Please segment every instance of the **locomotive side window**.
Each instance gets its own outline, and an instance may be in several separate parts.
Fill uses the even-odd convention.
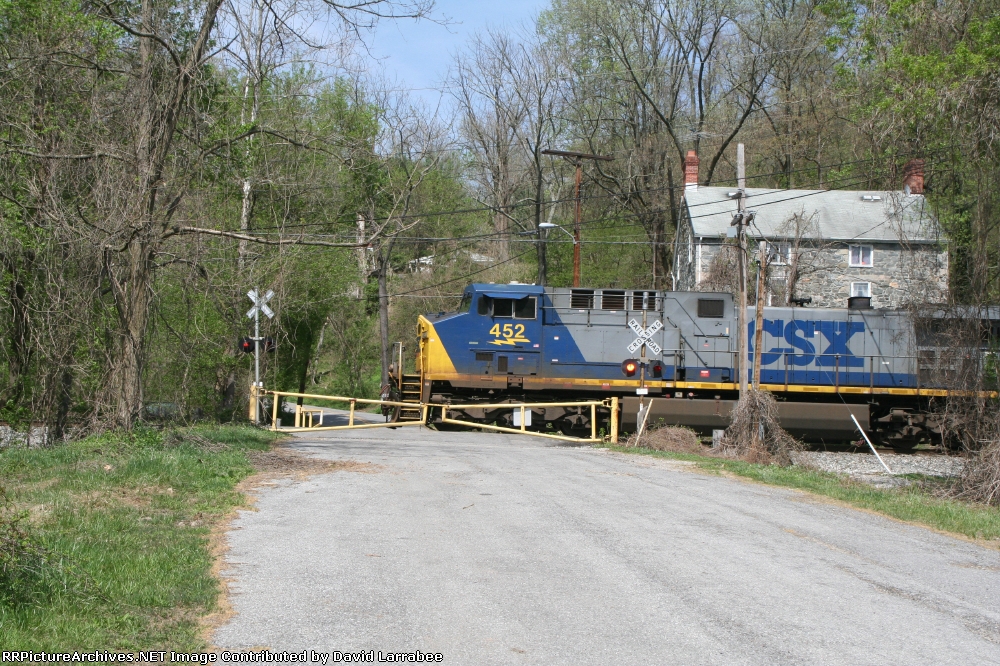
[[[533,296],[519,299],[508,299],[502,298],[492,299],[493,305],[492,316],[495,318],[536,319],[536,303],[537,299]]]
[[[532,297],[525,297],[514,302],[514,319],[536,319],[536,298]]]
[[[725,301],[721,299],[698,299],[698,317],[703,318],[722,318],[724,314]]]
[[[491,299],[487,296],[484,295],[479,298],[477,311],[479,315],[483,315],[484,316],[489,315],[490,307],[490,301]]]
[[[512,318],[513,316],[514,303],[513,299],[493,299],[493,310],[492,315],[495,317]]]
[[[602,309],[607,310],[624,310],[626,300],[624,291],[616,291],[604,290],[602,293]]]
[[[594,291],[592,290],[573,289],[571,292],[571,300],[570,307],[576,309],[592,309],[594,306]]]

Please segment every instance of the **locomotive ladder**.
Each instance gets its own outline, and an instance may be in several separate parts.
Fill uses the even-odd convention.
[[[399,386],[400,392],[400,401],[408,405],[399,407],[399,412],[397,421],[417,421],[422,419],[421,390],[421,378],[420,374],[402,374],[400,380]],[[412,407],[408,406],[410,404],[414,405]]]

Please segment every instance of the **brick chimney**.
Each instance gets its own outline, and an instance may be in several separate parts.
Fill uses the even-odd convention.
[[[906,163],[903,170],[903,191],[908,194],[923,194],[924,190],[924,180],[925,160],[917,158]]]
[[[684,160],[684,174],[685,190],[690,189],[697,189],[698,185],[699,171],[700,160],[694,150],[689,150]]]

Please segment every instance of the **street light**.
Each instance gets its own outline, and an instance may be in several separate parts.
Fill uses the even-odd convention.
[[[559,225],[553,223],[547,222],[543,222],[538,225],[539,229],[543,230],[547,230],[557,228],[562,231],[570,237],[573,241],[574,245],[578,245],[579,241],[575,236],[563,227]]]

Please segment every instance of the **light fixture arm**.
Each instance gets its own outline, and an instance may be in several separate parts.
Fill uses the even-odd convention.
[[[541,230],[547,230],[551,229],[556,228],[560,230],[567,235],[573,240],[574,245],[578,244],[578,239],[570,232],[560,225],[548,222],[543,222],[537,227]]]

